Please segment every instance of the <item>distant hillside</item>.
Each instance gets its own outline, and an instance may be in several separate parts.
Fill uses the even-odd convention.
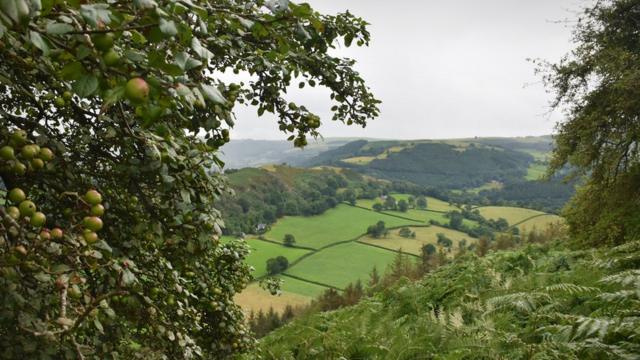
[[[288,141],[270,140],[255,140],[247,139],[233,140],[225,146],[221,155],[222,160],[226,163],[225,168],[230,169],[235,169],[249,167],[253,167],[270,164],[280,164],[285,163],[291,165],[298,166],[326,151],[339,147],[355,140],[351,138],[330,138],[322,140],[313,141],[304,149],[295,148],[292,143]]]
[[[549,150],[548,140],[542,139],[536,142],[529,139],[521,141],[515,139],[483,139],[431,141],[427,140],[411,141],[355,141],[338,148],[327,151],[307,161],[306,166],[328,165],[344,167],[366,174],[385,179],[409,181],[421,185],[456,189],[477,187],[491,181],[512,182],[526,178],[529,167],[537,160],[531,152],[540,155]]]

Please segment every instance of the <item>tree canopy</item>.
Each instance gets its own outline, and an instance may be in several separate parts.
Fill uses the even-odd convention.
[[[555,107],[565,109],[568,118],[558,125],[557,144],[551,164],[551,174],[569,164],[574,170],[574,175],[588,177],[588,181],[581,189],[566,210],[567,219],[573,233],[577,238],[590,243],[617,243],[640,236],[640,213],[638,209],[640,198],[640,150],[638,146],[640,138],[640,100],[638,82],[640,71],[640,49],[638,45],[638,25],[640,21],[640,0],[607,0],[598,2],[586,10],[574,30],[575,49],[560,62],[549,66],[545,78],[546,82],[556,93]]]
[[[378,104],[349,59],[332,56],[331,51],[338,43],[368,45],[367,22],[346,12],[332,16],[317,13],[309,5],[278,1],[163,1],[159,0],[103,1],[2,0],[0,4],[0,177],[7,190],[21,189],[0,204],[0,287],[0,347],[4,358],[52,357],[57,358],[112,358],[133,355],[148,358],[223,358],[252,347],[253,341],[242,320],[242,313],[231,299],[250,279],[249,269],[242,261],[248,250],[241,240],[223,244],[218,240],[224,225],[215,203],[226,190],[224,178],[210,169],[222,165],[215,152],[229,140],[229,130],[234,124],[233,108],[238,104],[256,107],[258,115],[274,113],[280,129],[298,146],[305,146],[307,137],[319,135],[320,117],[285,98],[289,87],[322,86],[329,89],[334,120],[363,126],[378,113]]]

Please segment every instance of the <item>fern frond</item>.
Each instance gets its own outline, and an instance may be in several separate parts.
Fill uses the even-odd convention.
[[[449,315],[448,322],[449,326],[453,327],[455,329],[459,329],[463,327],[464,325],[464,321],[462,313],[459,308],[450,313]]]
[[[580,317],[577,322],[578,326],[572,340],[585,339],[596,336],[600,339],[604,338],[609,328],[615,321],[608,319],[604,318],[600,318]]]
[[[600,280],[600,282],[608,284],[618,284],[624,286],[632,286],[636,288],[640,289],[640,269],[632,269],[605,277]]]
[[[640,240],[636,240],[636,241],[627,242],[627,243],[617,246],[611,249],[611,253],[631,253],[640,251]]]
[[[584,286],[568,283],[560,283],[558,284],[551,285],[544,288],[546,292],[553,293],[561,293],[573,295],[584,294],[599,293],[601,290],[597,288]]]
[[[621,290],[616,292],[610,293],[605,293],[598,295],[598,299],[599,298],[606,302],[620,302],[627,301],[640,298],[640,292],[635,290]]]
[[[552,301],[551,297],[547,293],[533,292],[529,293],[521,292],[491,298],[487,300],[487,304],[491,312],[511,308],[518,310],[524,313],[530,313],[534,311],[542,304],[546,304]]]

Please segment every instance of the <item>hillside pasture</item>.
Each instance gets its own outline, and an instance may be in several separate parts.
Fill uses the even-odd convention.
[[[336,208],[331,209],[320,215],[308,217],[297,216],[281,218],[265,235],[268,239],[279,242],[283,241],[285,234],[291,234],[295,236],[297,245],[317,249],[334,243],[354,239],[367,231],[367,227],[383,220],[387,227],[416,224],[419,222],[403,219],[343,204],[339,204]]]
[[[331,247],[311,255],[295,266],[286,271],[285,273],[307,280],[327,284],[342,289],[350,283],[357,281],[359,279],[366,282],[373,267],[377,267],[378,271],[383,272],[396,256],[395,252],[366,245],[354,242],[351,242]]]
[[[420,255],[422,247],[427,244],[432,244],[437,245],[437,234],[442,233],[453,241],[452,251],[449,255],[453,256],[458,247],[458,241],[465,239],[468,245],[475,243],[477,240],[462,232],[438,226],[431,226],[427,227],[410,227],[411,230],[416,233],[416,238],[404,238],[399,235],[399,229],[392,230],[387,237],[378,239],[365,236],[358,241],[365,243],[386,248],[395,251],[401,250],[406,253]]]
[[[257,278],[267,275],[266,266],[267,259],[278,257],[276,256],[283,256],[287,258],[290,263],[310,252],[311,250],[288,247],[256,239],[247,239],[246,242],[251,247],[251,252],[245,261],[256,270],[251,274],[256,278]]]
[[[500,218],[504,218],[508,221],[509,225],[515,225],[525,220],[537,215],[542,215],[546,213],[529,209],[514,207],[490,206],[477,208],[482,216],[487,219],[491,219],[496,220]]]
[[[527,172],[526,179],[532,181],[539,180],[546,173],[547,167],[546,165],[539,163],[532,163],[527,170]]]
[[[544,230],[549,226],[554,224],[563,223],[564,219],[558,215],[550,214],[546,214],[529,219],[517,225],[517,226],[521,233],[525,233],[529,232],[533,230]]]
[[[285,292],[297,294],[314,298],[320,295],[329,288],[327,287],[285,276],[278,277],[283,281],[281,289]]]

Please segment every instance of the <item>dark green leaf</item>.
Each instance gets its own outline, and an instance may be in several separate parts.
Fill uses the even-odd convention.
[[[98,79],[93,75],[83,75],[77,80],[73,83],[72,87],[78,96],[83,97],[87,97],[93,94],[97,90],[98,86]]]

